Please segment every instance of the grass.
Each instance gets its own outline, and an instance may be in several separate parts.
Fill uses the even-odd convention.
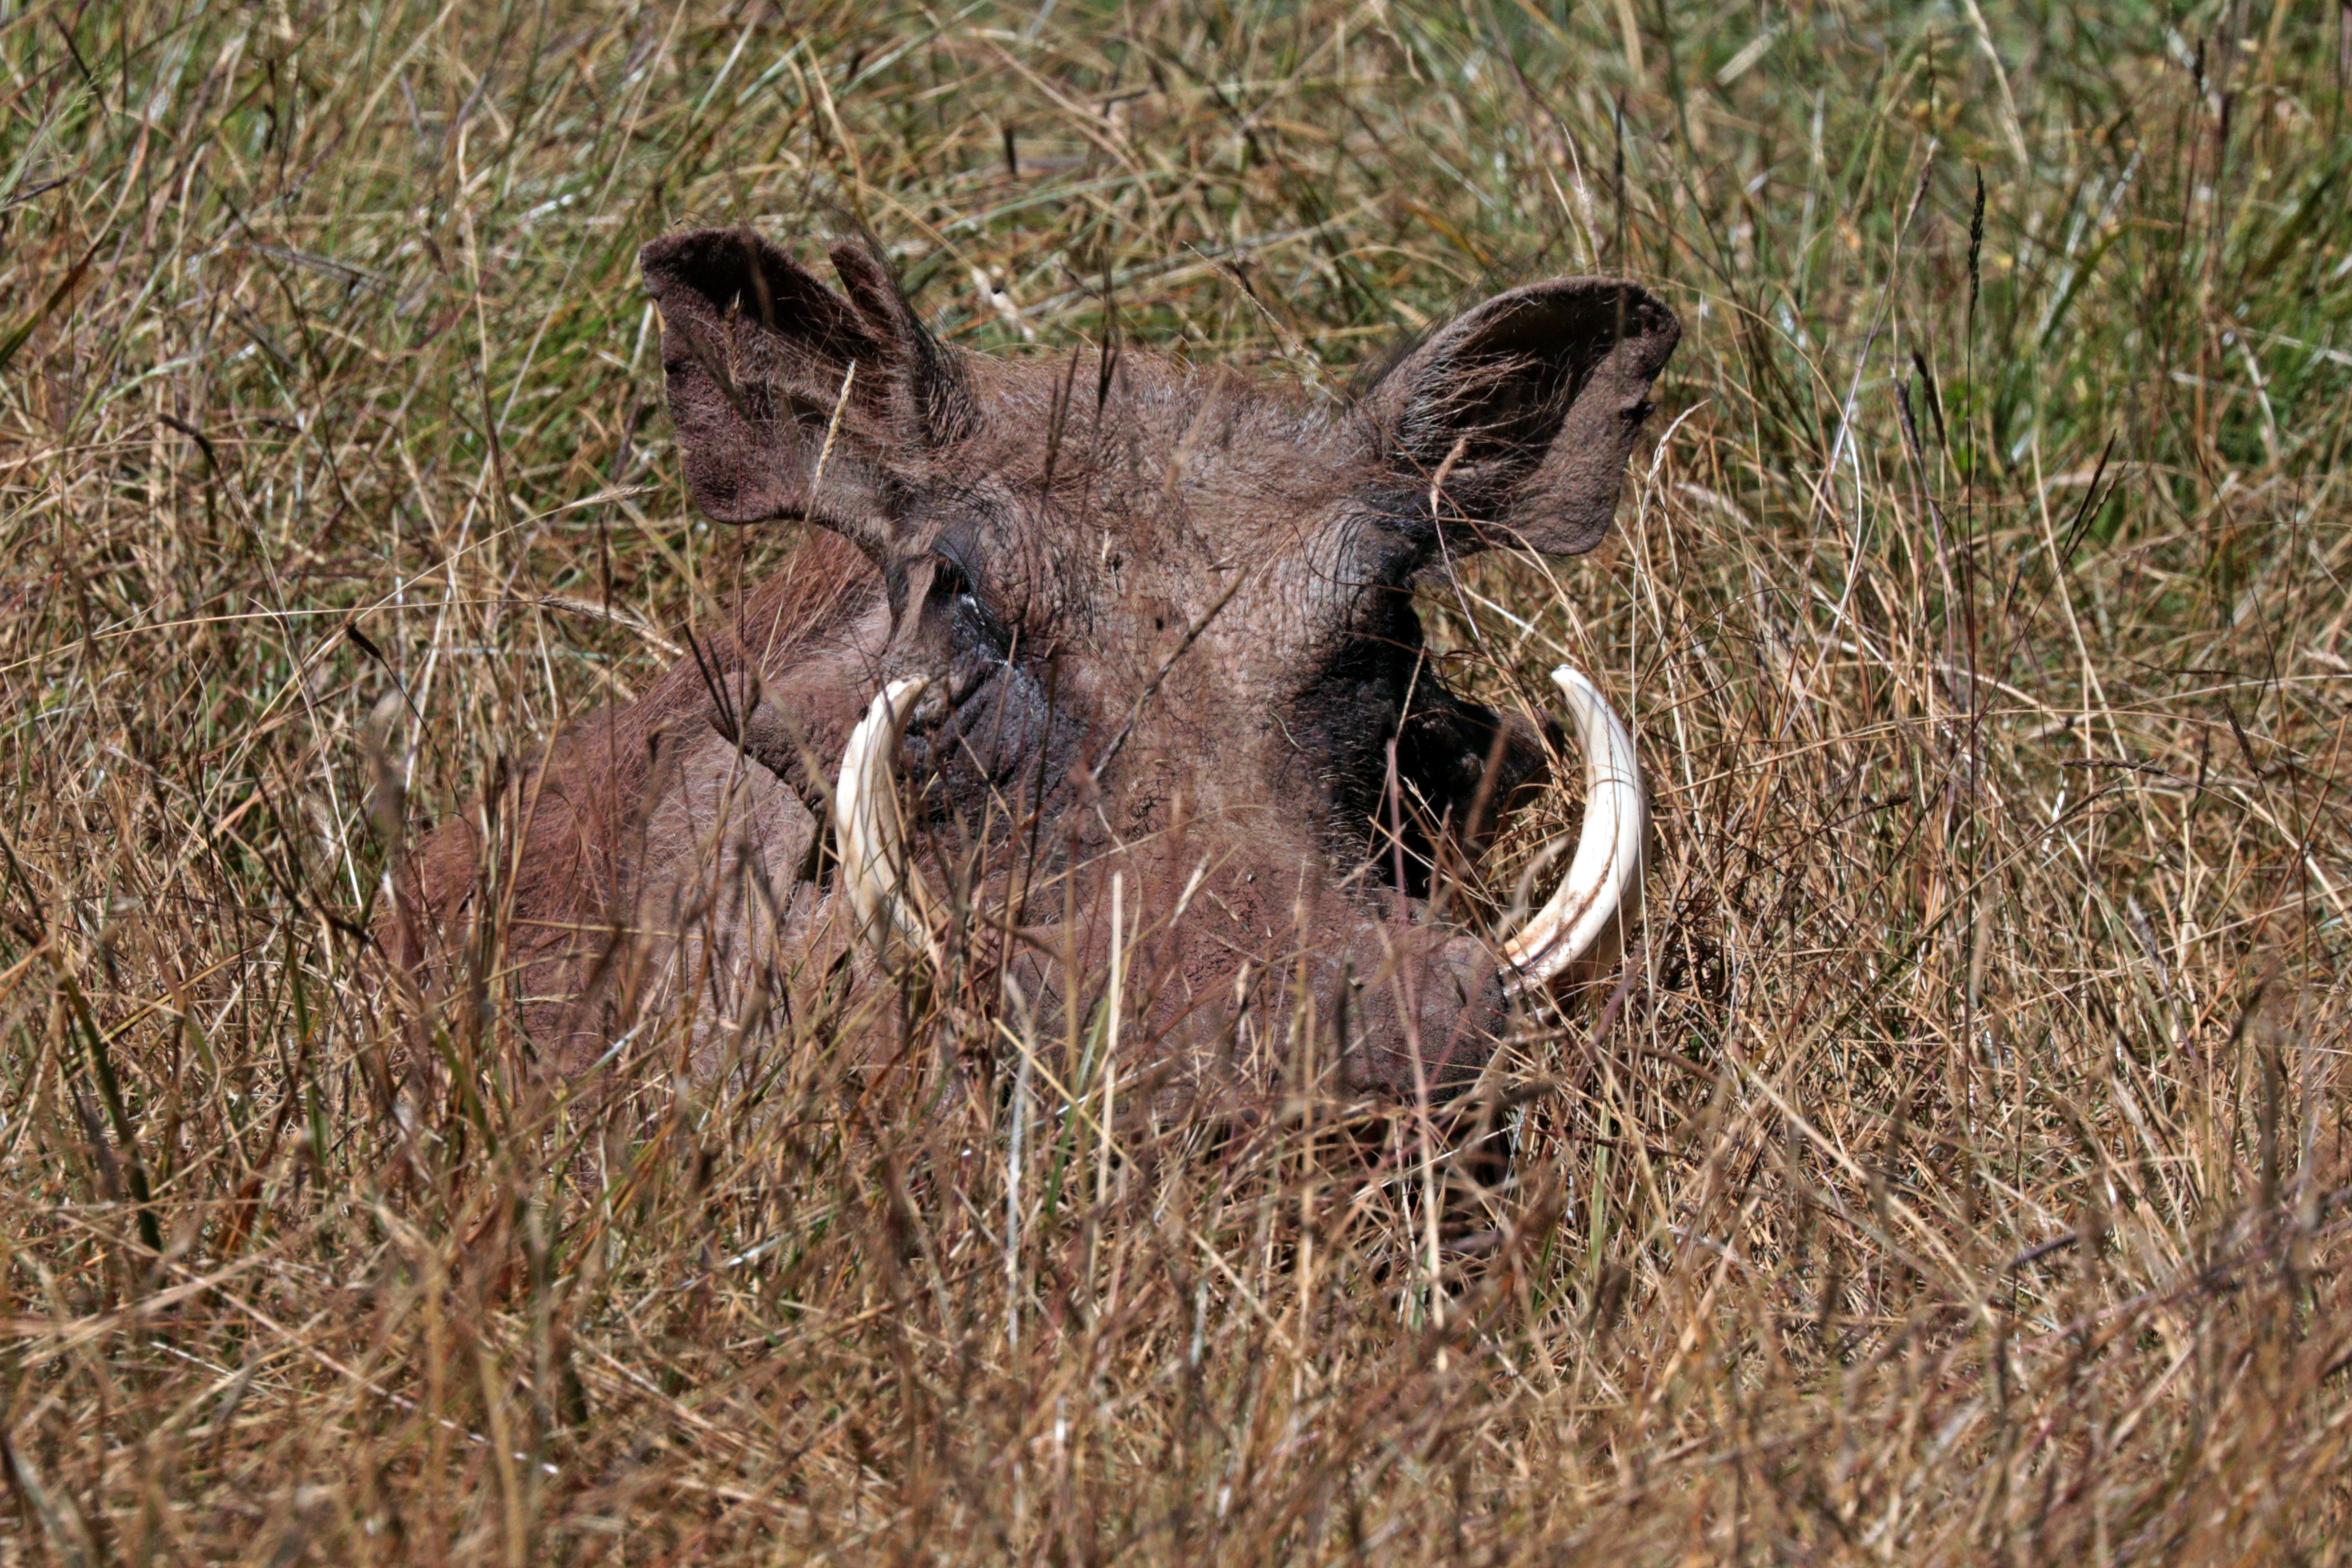
[[[91,5],[0,4],[0,1560],[37,1562],[1328,1561],[2346,1562],[2352,1531],[2352,1080],[2347,1080],[2352,363],[2352,12],[2312,0],[2184,5],[1551,4],[626,5]],[[1230,1141],[1100,1115],[1115,1079],[1061,1057],[934,1105],[921,1072],[845,1094],[834,1014],[765,1022],[745,1042],[760,1069],[711,1084],[665,1070],[681,1020],[646,1033],[627,1095],[593,1108],[536,1085],[493,1021],[444,1019],[445,1093],[391,1115],[378,1089],[398,1024],[364,933],[394,839],[475,798],[502,759],[651,677],[716,591],[793,545],[695,520],[671,448],[635,247],[681,222],[752,222],[783,241],[866,225],[948,338],[1015,354],[1103,335],[1107,290],[1125,338],[1329,385],[1464,298],[1531,275],[1605,268],[1652,281],[1688,327],[1611,542],[1575,563],[1487,560],[1426,610],[1465,682],[1525,692],[1562,652],[1601,671],[1639,727],[1660,826],[1645,939],[1612,1005],[1572,1008],[1527,1043],[1515,1192],[1495,1255],[1433,1283],[1401,1177],[1350,1174],[1322,1110]],[[992,1050],[967,1012],[905,1021],[921,1049]],[[1507,873],[1566,813],[1505,844]]]

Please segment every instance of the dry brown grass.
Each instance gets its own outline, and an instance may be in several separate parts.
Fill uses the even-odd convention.
[[[2352,278],[2345,26],[2336,6],[1819,7],[1072,5],[1036,13],[834,5],[64,5],[0,7],[0,1557],[10,1561],[1598,1560],[2344,1562],[2352,1510],[2347,947]],[[937,1053],[999,1045],[918,1010],[906,1073],[846,1092],[831,1015],[762,1021],[724,1084],[664,1070],[676,1020],[636,1041],[630,1096],[593,1110],[533,1087],[497,1020],[442,1019],[446,1095],[390,1117],[372,1082],[393,1026],[364,934],[389,842],[370,809],[369,719],[412,769],[411,826],[469,799],[497,759],[646,678],[712,589],[790,546],[695,521],[672,462],[634,247],[689,216],[798,236],[855,219],[885,239],[950,337],[1008,353],[1100,332],[1106,273],[1127,335],[1337,384],[1385,341],[1490,282],[1601,264],[1655,280],[1690,326],[1612,542],[1583,562],[1489,562],[1428,610],[1470,682],[1525,693],[1562,650],[1600,669],[1638,721],[1661,821],[1647,935],[1621,994],[1534,1034],[1500,1249],[1433,1280],[1403,1163],[1359,1180],[1313,1094],[1294,1123],[1225,1141],[1124,1119],[1104,1138],[1098,1050],[933,1102]]]

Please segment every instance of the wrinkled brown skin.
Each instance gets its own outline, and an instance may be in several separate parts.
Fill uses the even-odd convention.
[[[1479,939],[1420,920],[1433,854],[1474,858],[1496,819],[1545,781],[1549,739],[1449,693],[1423,653],[1410,586],[1491,545],[1574,554],[1604,536],[1654,380],[1680,335],[1673,315],[1636,285],[1613,279],[1558,279],[1497,295],[1424,341],[1343,409],[1234,374],[1125,351],[1014,363],[958,353],[929,338],[882,268],[854,247],[832,253],[843,293],[740,230],[670,236],[644,250],[684,468],[697,505],[730,524],[801,517],[823,528],[636,701],[578,722],[515,772],[482,811],[427,836],[399,879],[387,947],[429,991],[497,912],[517,1021],[538,1060],[571,1075],[600,1058],[655,1001],[692,987],[706,1071],[732,1025],[825,974],[847,943],[822,814],[849,731],[887,679],[933,676],[903,748],[924,876],[1032,929],[994,947],[1034,1016],[1058,1018],[1065,973],[1100,973],[1115,872],[1134,940],[1129,967],[1179,1093],[1234,1074],[1237,1009],[1286,1016],[1302,972],[1324,1017],[1344,1019],[1347,1092],[1443,1098],[1475,1079],[1506,1021],[1505,993]],[[1402,886],[1394,843],[1374,827],[1401,808],[1406,826]],[[1184,921],[1162,929],[1198,868]],[[1281,1062],[1240,1063],[1263,1086]]]

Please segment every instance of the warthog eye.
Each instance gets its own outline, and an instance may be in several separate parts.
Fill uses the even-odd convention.
[[[957,554],[943,548],[934,551],[935,566],[931,585],[932,601],[950,616],[953,639],[961,646],[982,647],[1001,658],[1010,653],[1011,633],[980,593],[973,573]]]
[[[974,592],[970,574],[957,558],[938,551],[931,589],[936,595],[950,599],[972,595]]]

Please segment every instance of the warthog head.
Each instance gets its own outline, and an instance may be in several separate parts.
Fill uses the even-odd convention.
[[[1517,993],[1605,963],[1638,890],[1643,812],[1630,740],[1588,682],[1557,675],[1589,763],[1586,832],[1556,895],[1498,948],[1430,914],[1431,895],[1547,777],[1547,735],[1449,692],[1425,653],[1412,586],[1491,546],[1574,554],[1601,540],[1677,321],[1653,296],[1620,279],[1561,279],[1498,294],[1428,337],[1343,408],[1286,387],[1116,348],[1015,362],[964,354],[931,338],[882,267],[853,246],[832,252],[840,291],[742,230],[677,234],[645,248],[680,454],[695,504],[723,523],[801,519],[818,527],[782,574],[732,602],[690,658],[635,703],[574,727],[516,776],[499,816],[512,854],[485,857],[479,816],[428,839],[409,881],[406,952],[425,958],[462,908],[509,910],[525,1028],[572,1060],[604,1048],[656,992],[689,995],[718,1023],[856,947],[884,960],[983,950],[1032,1019],[1062,1010],[1118,943],[1131,1004],[1181,1081],[1233,1044],[1257,985],[1285,1013],[1304,994],[1340,1032],[1340,1080],[1352,1093],[1444,1092],[1476,1076]],[[481,867],[516,868],[503,889]]]

